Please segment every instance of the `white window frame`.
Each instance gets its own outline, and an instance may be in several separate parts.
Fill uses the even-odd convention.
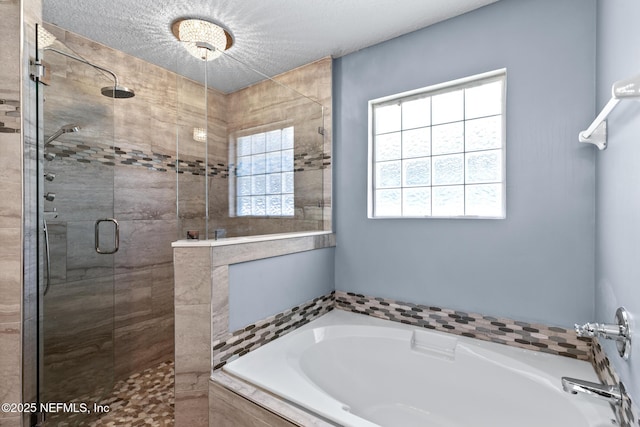
[[[427,218],[480,219],[506,219],[506,89],[507,75],[506,68],[496,70],[459,79],[418,89],[375,99],[368,102],[368,219],[413,219],[418,218],[423,219]],[[376,189],[375,174],[376,161],[375,156],[375,122],[374,111],[376,107],[385,104],[389,104],[395,101],[399,102],[408,98],[428,97],[492,82],[493,81],[502,81],[502,128],[501,133],[502,139],[501,143],[502,159],[502,200],[501,215],[493,216],[466,215],[440,216],[431,215],[417,216],[406,216],[402,215],[388,216],[375,216],[375,193]],[[434,188],[432,181],[429,187]],[[464,182],[463,186],[471,185]],[[409,188],[403,186],[399,188]],[[465,122],[466,118],[461,121]]]

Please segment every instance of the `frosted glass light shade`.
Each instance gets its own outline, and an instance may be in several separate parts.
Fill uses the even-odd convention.
[[[210,61],[220,56],[222,51],[224,51],[231,47],[232,43],[232,39],[229,33],[221,27],[211,22],[198,19],[178,19],[172,25],[172,31],[176,38],[181,41],[188,52],[193,56],[199,59]]]
[[[37,35],[38,39],[38,48],[43,49],[52,45],[56,41],[56,37],[48,31],[41,25],[38,26],[38,31]]]

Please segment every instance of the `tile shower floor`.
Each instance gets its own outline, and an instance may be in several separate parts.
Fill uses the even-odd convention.
[[[99,403],[109,405],[110,412],[102,415],[99,419],[83,420],[71,416],[64,420],[47,417],[47,426],[65,427],[78,426],[101,427],[130,427],[139,426],[174,427],[174,362],[164,362],[156,366],[132,375],[127,379],[118,381],[114,386],[111,395],[101,398]]]

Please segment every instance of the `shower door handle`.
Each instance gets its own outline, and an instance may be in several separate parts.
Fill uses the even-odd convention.
[[[49,234],[46,219],[43,219],[43,229],[45,242],[45,246],[46,272],[45,286],[44,290],[43,295],[46,295],[49,289],[51,280],[51,268],[50,255]]]
[[[103,219],[100,219],[95,222],[95,249],[97,253],[102,254],[113,254],[117,252],[119,248],[119,224],[116,219],[112,218],[107,218]],[[100,236],[99,238],[100,224],[103,222],[111,222],[115,225],[114,242],[114,248],[111,250],[105,250],[100,248]]]

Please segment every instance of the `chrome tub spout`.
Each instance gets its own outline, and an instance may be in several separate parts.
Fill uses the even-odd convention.
[[[616,406],[620,405],[622,400],[622,394],[619,386],[613,386],[596,383],[577,379],[568,377],[562,377],[562,384],[563,390],[569,393],[574,394],[582,393],[606,400],[610,403]]]

